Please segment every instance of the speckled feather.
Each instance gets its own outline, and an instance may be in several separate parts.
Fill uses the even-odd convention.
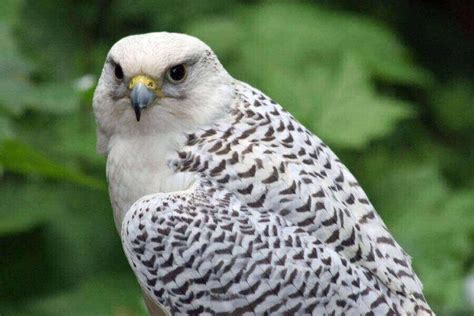
[[[152,298],[175,314],[185,314],[195,311],[210,313],[259,314],[265,312],[299,314],[358,314],[371,312],[375,314],[432,314],[422,294],[422,286],[412,268],[410,259],[393,238],[354,177],[329,148],[276,103],[259,91],[243,83],[234,81],[235,99],[224,118],[188,134],[186,144],[168,164],[177,173],[195,173],[200,179],[192,189],[179,193],[161,193],[143,198],[128,211],[122,226],[122,239],[127,257],[142,286]]]

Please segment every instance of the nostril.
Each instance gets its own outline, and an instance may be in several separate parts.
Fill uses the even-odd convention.
[[[136,116],[137,121],[140,121],[141,114],[141,110],[145,108],[151,104],[155,100],[156,96],[155,92],[148,87],[153,86],[155,84],[147,82],[148,83],[139,83],[134,86],[131,92],[130,96],[131,104]]]

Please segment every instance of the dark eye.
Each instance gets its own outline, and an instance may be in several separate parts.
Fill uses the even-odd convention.
[[[115,66],[114,73],[116,78],[120,80],[124,78],[124,74],[122,68],[119,64],[116,64]]]
[[[183,64],[179,64],[170,68],[167,74],[168,79],[172,82],[177,83],[182,81],[185,79],[187,72],[186,66]]]

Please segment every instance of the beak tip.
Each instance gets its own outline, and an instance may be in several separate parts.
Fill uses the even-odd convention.
[[[134,108],[133,106],[137,122],[141,121],[140,120],[141,114],[141,108],[138,106],[134,106]]]
[[[134,110],[137,122],[141,121],[140,120],[141,114],[141,110],[146,107],[150,105],[156,98],[156,94],[152,91],[147,88],[143,83],[139,83],[133,87],[130,95],[131,103],[133,110]]]

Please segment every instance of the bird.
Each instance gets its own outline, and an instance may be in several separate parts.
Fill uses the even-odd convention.
[[[232,77],[225,69],[211,48],[201,40],[187,34],[156,32],[128,36],[115,43],[109,51],[93,97],[93,107],[97,128],[97,151],[106,156],[106,174],[115,223],[122,242],[124,252],[142,290],[151,314],[258,315],[269,314],[324,315],[434,315],[423,294],[421,282],[413,270],[410,257],[395,240],[353,175],[330,148],[273,99],[257,89]]]

